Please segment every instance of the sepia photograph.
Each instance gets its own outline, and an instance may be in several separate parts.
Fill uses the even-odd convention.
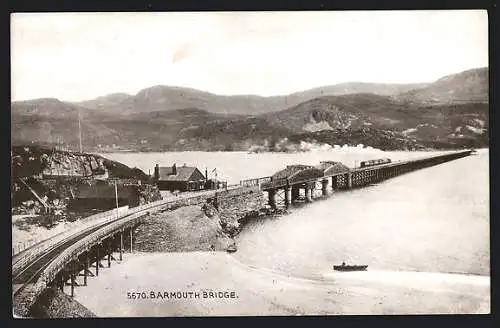
[[[11,13],[10,21],[11,107],[11,153],[12,317],[20,319],[46,318],[197,317],[490,314],[489,36],[487,10],[446,10],[258,11],[168,12],[93,12]]]

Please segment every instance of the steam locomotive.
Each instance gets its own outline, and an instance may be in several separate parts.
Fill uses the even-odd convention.
[[[360,167],[362,168],[366,167],[379,165],[391,163],[391,159],[387,158],[382,158],[384,159],[378,159],[362,161],[360,163]]]

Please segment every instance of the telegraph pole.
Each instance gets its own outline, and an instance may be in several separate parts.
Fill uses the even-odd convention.
[[[118,220],[118,211],[119,205],[118,201],[117,186],[116,179],[114,182],[115,189],[115,193],[116,209],[116,216]]]
[[[84,152],[82,150],[82,139],[81,128],[81,124],[80,109],[78,109],[78,119],[79,135],[79,149],[80,153]]]

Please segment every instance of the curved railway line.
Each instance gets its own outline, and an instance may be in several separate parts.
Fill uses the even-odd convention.
[[[12,282],[13,286],[18,285],[22,285],[14,291],[14,295],[18,294],[28,284],[37,280],[45,268],[65,249],[87,236],[128,216],[133,215],[131,214],[124,217],[118,218],[112,221],[99,224],[79,233],[71,236],[55,244],[45,253],[32,262],[20,272],[13,277]]]
[[[38,284],[45,286],[54,279],[54,268],[57,269],[59,262],[64,263],[68,260],[64,257],[69,249],[74,250],[74,246],[91,239],[96,236],[99,242],[107,237],[98,236],[100,232],[111,233],[151,213],[162,209],[175,207],[180,204],[189,205],[214,196],[220,192],[212,190],[197,193],[171,197],[158,201],[127,210],[126,213],[117,214],[117,212],[108,214],[115,217],[107,219],[103,221],[96,222],[90,226],[77,231],[59,241],[55,241],[53,245],[50,245],[51,239],[55,239],[58,235],[37,244],[15,255],[12,259],[13,266],[12,275],[12,298],[14,302],[14,307],[19,306],[23,309],[21,312],[25,313],[31,304],[25,304],[24,299],[35,294],[35,298],[40,292],[36,286]],[[229,191],[239,186],[237,185],[230,185],[225,191]],[[81,250],[77,250],[74,254],[79,254]],[[42,251],[36,248],[41,245]],[[33,299],[27,303],[34,303]],[[89,248],[89,245],[83,248]]]

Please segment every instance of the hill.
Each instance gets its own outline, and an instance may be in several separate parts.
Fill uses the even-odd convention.
[[[489,97],[489,68],[478,68],[469,70],[456,74],[449,75],[441,78],[425,87],[412,90],[399,94],[394,98],[405,103],[445,104],[468,103],[488,103]]]
[[[451,104],[445,105],[424,105],[414,104],[403,106],[397,101],[388,96],[379,96],[371,94],[357,94],[353,95],[323,97],[308,101],[283,111],[266,115],[267,120],[276,127],[290,130],[299,136],[310,139],[316,135],[318,141],[334,144],[353,144],[357,142],[375,147],[382,147],[387,144],[392,144],[382,140],[377,141],[380,136],[387,139],[393,134],[394,139],[405,139],[423,147],[442,147],[446,148],[461,147],[465,145],[472,147],[483,147],[488,145],[488,128],[489,124],[488,111],[488,104],[482,103]]]
[[[265,97],[253,95],[236,95],[230,96],[218,95],[190,88],[175,87],[159,85],[143,89],[133,96],[121,93],[109,95],[74,104],[91,109],[97,109],[105,113],[117,115],[142,112],[161,111],[188,108],[196,108],[215,113],[256,115],[264,113],[275,112],[293,106],[310,99],[327,95],[338,95],[358,93],[373,93],[383,95],[395,95],[419,87],[425,86],[425,84],[384,84],[351,82],[316,88],[300,92],[293,93],[289,95]]]
[[[296,142],[301,138],[322,140],[331,144],[337,143],[362,144],[380,148],[401,149],[424,147],[461,147],[468,144],[477,147],[488,145],[488,99],[487,82],[488,69],[481,68],[447,76],[430,84],[405,85],[349,83],[313,89],[285,96],[266,97],[252,96],[218,96],[207,92],[186,88],[160,86],[144,89],[135,96],[124,94],[113,94],[85,102],[75,103],[64,102],[51,98],[12,102],[12,144],[38,144],[48,146],[66,146],[77,151],[78,139],[78,116],[80,115],[83,143],[86,151],[115,151],[124,150],[147,151],[188,150],[246,150],[255,145],[272,144],[284,139]],[[402,142],[387,142],[391,137]]]
[[[105,126],[102,122],[107,116],[99,112],[89,110],[89,109],[69,103],[60,101],[56,99],[36,99],[27,101],[14,102],[11,107],[11,140],[14,145],[33,144],[52,146],[65,144],[74,146],[78,145],[78,118],[80,114],[83,139],[84,144],[98,144],[119,138],[119,134]]]
[[[76,104],[89,109],[95,109],[104,110],[104,111],[108,108],[113,107],[118,105],[122,102],[131,97],[131,95],[124,93],[114,93],[107,95],[103,96],[90,100],[80,102],[76,103]]]

